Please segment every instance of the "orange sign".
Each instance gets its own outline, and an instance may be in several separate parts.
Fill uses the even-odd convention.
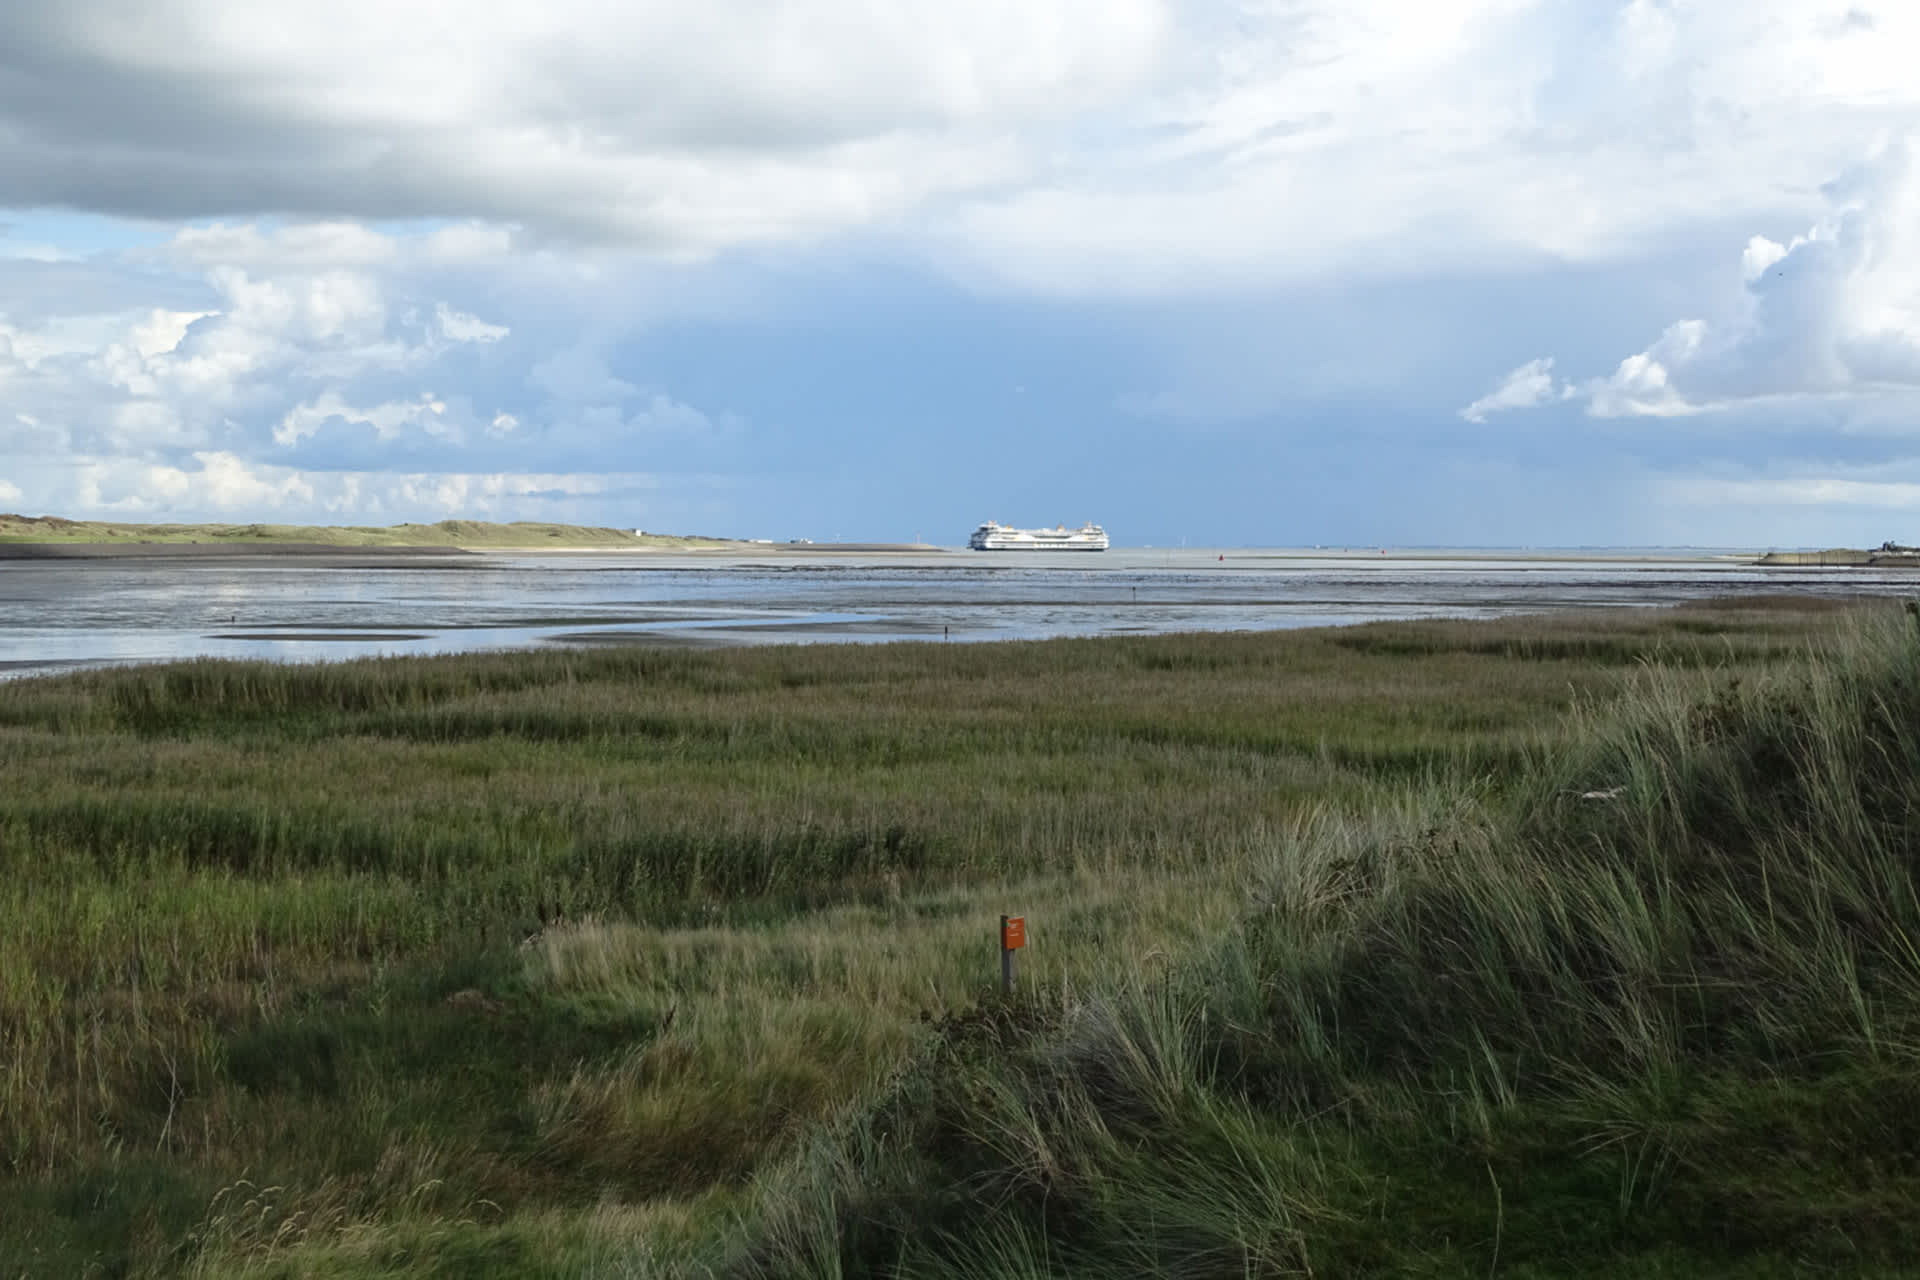
[[[1002,930],[1002,949],[1010,951],[1024,948],[1026,944],[1024,917],[1003,917]]]

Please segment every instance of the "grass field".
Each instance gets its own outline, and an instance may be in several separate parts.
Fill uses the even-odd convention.
[[[0,1180],[0,1275],[952,1275],[1558,1273],[1753,1274],[1813,1263],[1871,1268],[1914,1242],[1892,1198],[1912,1196],[1913,892],[1905,861],[1919,651],[1908,634],[1812,603],[1734,601],[1708,607],[1306,632],[1000,644],[487,655],[297,667],[203,662],[0,684]],[[1021,995],[998,1000],[994,921],[1011,909],[1030,921]]]
[[[381,527],[346,527],[260,524],[139,524],[68,520],[50,516],[30,517],[0,512],[0,543],[141,544],[290,544],[353,547],[452,547],[478,549],[689,549],[738,545],[725,540],[652,534],[638,535],[629,530],[531,522],[496,523],[451,519],[432,524],[404,524]]]

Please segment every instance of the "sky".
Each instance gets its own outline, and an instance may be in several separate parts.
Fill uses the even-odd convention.
[[[1920,7],[1909,0],[978,0],[64,0],[0,6],[0,510],[91,519],[378,524],[450,518],[550,520],[741,537],[961,542],[976,523],[1104,523],[1118,545],[1794,546],[1920,543],[1920,75]]]

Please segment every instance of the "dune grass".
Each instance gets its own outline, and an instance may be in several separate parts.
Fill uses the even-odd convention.
[[[1051,1275],[1159,1258],[1203,1274],[1283,1269],[1319,1255],[1363,1260],[1408,1148],[1458,1165],[1461,1134],[1490,1133],[1528,1109],[1642,1162],[1623,1195],[1678,1166],[1644,1123],[1655,1068],[1706,1050],[1745,1071],[1772,1029],[1825,1020],[1769,1071],[1876,1041],[1896,1063],[1909,1023],[1887,1014],[1877,952],[1775,950],[1767,980],[1733,992],[1695,972],[1686,896],[1659,859],[1713,792],[1697,779],[1676,802],[1665,756],[1801,686],[1829,690],[1806,659],[1832,608],[1747,602],[1705,608],[1286,633],[966,646],[541,653],[299,666],[201,662],[0,684],[0,1058],[0,1262],[23,1274],[684,1274],[690,1269]],[[1619,745],[1589,712],[1655,670],[1666,735]],[[1021,1002],[996,1002],[993,922],[1011,908],[1033,926]],[[1809,929],[1817,877],[1776,838],[1766,865]],[[1743,898],[1714,919],[1733,957],[1785,917]],[[1482,1212],[1478,1180],[1464,1209],[1446,1181],[1405,1249]],[[1595,971],[1623,995],[1515,1042],[1538,1008],[1594,999]],[[1758,790],[1735,815],[1756,849],[1781,812]],[[1885,860],[1855,898],[1896,902],[1896,862]],[[1712,1006],[1723,1044],[1675,1011]],[[1618,787],[1620,798],[1567,807],[1565,792]]]
[[[1328,813],[1273,848],[1242,918],[1165,974],[1028,1002],[947,1035],[880,1105],[819,1136],[763,1186],[749,1226],[714,1269],[753,1275],[1699,1275],[1910,1274],[1920,1235],[1908,1208],[1919,1194],[1920,900],[1915,887],[1920,801],[1920,633],[1898,614],[1866,625],[1818,663],[1720,676],[1709,695],[1672,670],[1649,671],[1623,707],[1575,717],[1569,739],[1493,790],[1456,778],[1412,789],[1363,815]]]

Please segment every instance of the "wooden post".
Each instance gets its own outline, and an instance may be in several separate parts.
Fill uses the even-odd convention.
[[[1025,947],[1026,942],[1024,917],[1002,915],[1000,920],[1001,969],[1002,994],[1011,994],[1015,976],[1015,952]]]

